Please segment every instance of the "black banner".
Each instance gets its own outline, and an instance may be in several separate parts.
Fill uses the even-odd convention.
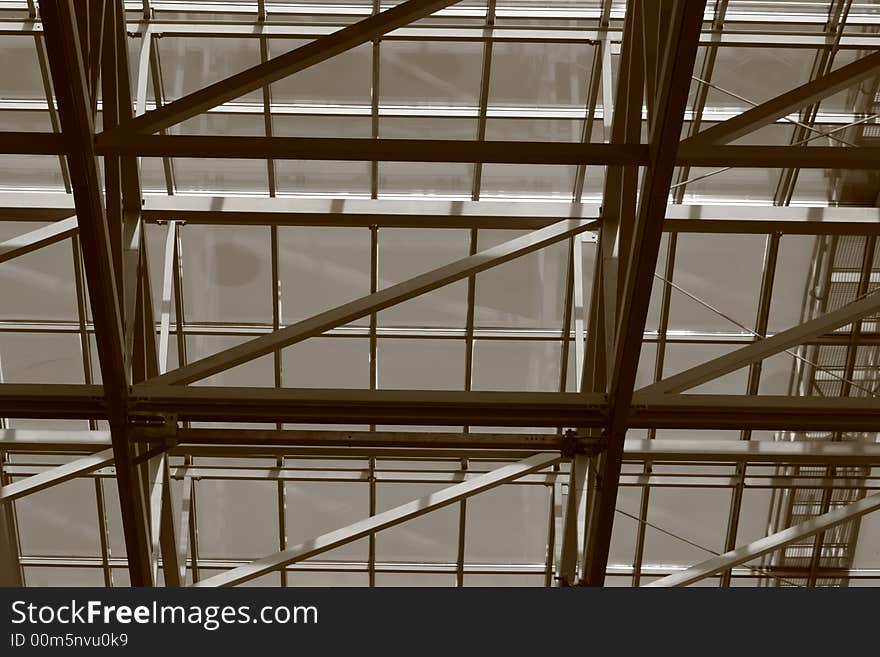
[[[594,650],[663,650],[662,654],[709,654],[734,648],[766,654],[771,650],[807,649],[809,654],[845,643],[848,650],[872,648],[873,590],[741,589],[646,590],[606,589],[275,589],[239,588],[235,589],[0,589],[2,628],[0,655],[14,656],[49,651],[56,653],[156,654],[164,650],[169,657],[193,650],[249,651],[260,655],[274,652],[371,655],[467,654],[485,650],[516,654],[574,649],[579,652]]]

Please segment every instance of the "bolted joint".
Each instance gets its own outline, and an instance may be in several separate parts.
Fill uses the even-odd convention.
[[[562,434],[561,445],[561,452],[564,457],[569,458],[573,458],[578,450],[578,433],[573,429],[568,429]]]

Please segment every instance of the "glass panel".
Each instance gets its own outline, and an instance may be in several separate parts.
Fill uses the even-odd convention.
[[[476,340],[474,346],[473,390],[481,390],[551,392],[558,391],[560,374],[560,345],[550,342],[505,340],[501,341]]]
[[[768,324],[768,331],[775,332],[789,328],[801,322],[803,304],[807,285],[811,279],[815,245],[818,238],[811,236],[802,236],[786,235],[781,238],[780,243]]]
[[[238,226],[191,226],[181,228],[185,314],[188,322],[211,322],[272,323],[272,292],[270,255],[270,233],[268,227]]]
[[[34,39],[30,36],[19,36],[6,34],[1,38],[5,61],[10,63],[14,62],[14,66],[5,66],[3,80],[3,97],[18,99],[46,99],[40,71]]]
[[[65,239],[0,264],[0,295],[3,299],[0,315],[3,320],[57,320],[78,321],[71,242]],[[0,226],[5,240],[21,237],[35,230],[49,226],[44,223],[11,222]]]
[[[459,505],[450,505],[383,531],[377,534],[376,547],[376,559],[381,562],[429,562],[454,563],[457,557],[459,512]],[[377,484],[377,511],[381,512],[415,500],[443,489],[445,485],[427,485],[403,483]]]
[[[282,350],[283,386],[288,387],[311,388],[369,388],[369,340],[365,338],[337,338],[312,338]]]
[[[679,234],[677,244],[674,283],[694,296],[747,327],[754,327],[763,268],[766,237],[761,235],[727,235]],[[713,331],[732,333],[744,332],[733,323],[674,288],[671,293],[669,326],[670,330]],[[662,294],[662,283],[655,289]]]
[[[465,343],[463,340],[385,339],[379,339],[378,344],[378,387],[390,389],[413,389],[464,390]]]
[[[455,575],[451,574],[421,573],[397,573],[381,572],[376,574],[376,586],[403,587],[419,587],[423,588],[444,587],[452,587],[456,586],[456,580]]]
[[[17,516],[21,554],[28,556],[97,556],[101,554],[97,517],[97,511],[93,481],[87,477],[67,481],[18,499],[14,503]]]
[[[212,386],[241,386],[274,387],[274,357],[270,354],[247,362],[198,381],[193,385]],[[237,336],[205,335],[188,335],[186,339],[188,360],[192,362],[248,341],[248,338]]]
[[[277,552],[279,548],[277,521],[277,487],[273,482],[200,480],[195,483],[199,538],[199,557],[207,559],[251,559]]]
[[[50,567],[24,567],[24,574],[25,586],[30,587],[104,587],[104,578],[102,568]]]
[[[664,530],[660,531],[650,526],[646,527],[644,557],[645,563],[693,565],[723,551],[723,545],[728,516],[730,492],[722,489],[701,489],[697,490],[662,488],[656,488],[651,492],[648,521]],[[706,549],[698,548],[681,539],[686,539]]]
[[[469,231],[446,229],[406,229],[384,228],[379,230],[378,249],[379,290],[383,289],[468,256],[469,250]],[[396,326],[420,326],[465,327],[467,308],[467,280],[462,280],[396,305],[378,313],[378,325],[383,327]]]
[[[0,155],[0,188],[18,191],[26,191],[31,190],[38,191],[50,189],[60,191],[65,190],[58,157],[49,155]]]
[[[282,320],[288,325],[367,295],[370,291],[370,232],[365,228],[352,228],[278,227],[279,271],[281,282]],[[353,323],[357,325],[369,325],[369,318],[364,318]]]
[[[260,63],[259,40],[251,38],[231,38],[171,37],[166,36],[154,42],[154,47],[160,48],[165,94],[168,101],[176,99],[231,76]],[[262,90],[257,90],[240,97],[236,102],[262,103]]]
[[[396,41],[382,41],[380,50],[381,100],[382,105],[419,104],[435,104],[476,106],[478,101],[483,49],[482,44],[469,42],[423,41],[416,42]]]
[[[506,485],[483,492],[469,499],[467,506],[467,524],[465,540],[465,558],[467,563],[543,563],[546,554],[549,505],[549,489],[542,486]]]
[[[476,327],[557,328],[561,328],[564,302],[566,272],[568,260],[567,242],[560,242],[487,270],[476,275],[476,292],[475,323]],[[482,251],[525,234],[518,231],[503,231],[481,230],[479,234],[478,251]]]
[[[571,198],[576,172],[576,166],[558,165],[489,164],[485,164],[483,168],[481,192],[485,196],[498,196],[529,199],[548,199],[557,200]]]
[[[83,367],[78,334],[44,333],[3,333],[0,337],[0,353],[2,357],[3,379],[4,383],[83,383]]]
[[[276,82],[271,85],[273,103],[308,104],[322,105],[357,104],[369,106],[370,100],[372,73],[372,44],[366,44],[349,50],[318,64],[314,65]],[[309,42],[305,40],[282,39],[269,39],[269,57],[277,57]]]
[[[363,519],[369,516],[369,493],[367,484],[324,482],[285,482],[287,504],[285,511],[288,545],[294,545],[314,538],[324,533],[338,529]],[[367,560],[368,539],[362,539],[319,555],[315,561],[350,560]]]
[[[493,49],[489,101],[491,107],[502,105],[527,106],[571,106],[582,108],[586,105],[587,86],[593,59],[593,47],[586,44],[542,43],[517,43],[495,42]]]

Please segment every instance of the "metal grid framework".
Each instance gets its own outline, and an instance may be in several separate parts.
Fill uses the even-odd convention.
[[[70,260],[71,313],[24,312],[12,276],[2,280],[13,309],[0,317],[0,582],[226,586],[238,584],[590,585],[858,585],[880,579],[874,525],[859,520],[877,508],[880,310],[878,74],[880,70],[880,6],[848,0],[782,3],[682,0],[533,3],[432,1],[319,3],[0,1],[0,46],[32,54],[42,95],[0,83],[0,216],[8,238],[0,244],[0,271],[48,251]],[[20,338],[61,340],[78,352],[76,381],[18,374]],[[267,527],[271,545],[217,548],[217,524],[246,534],[256,521]],[[244,290],[222,313],[205,312],[211,278]],[[96,536],[91,554],[62,536],[66,513],[91,516],[77,531]],[[250,266],[265,272],[260,293],[235,277]],[[219,485],[259,487],[244,502],[219,494]],[[207,275],[193,273],[193,255],[216,247]],[[384,537],[412,526],[405,550]],[[499,515],[519,518],[518,530],[505,537]],[[315,98],[338,75],[338,96]],[[257,244],[255,265],[235,243]],[[318,498],[344,496],[309,508],[306,487]],[[213,232],[230,236],[207,248],[200,240]],[[297,349],[317,342],[322,348],[300,359]],[[333,277],[355,280],[341,293]],[[361,513],[334,515],[334,503]],[[35,540],[36,523],[53,538]]]

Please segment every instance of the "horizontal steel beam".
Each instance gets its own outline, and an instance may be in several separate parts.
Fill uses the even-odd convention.
[[[276,430],[206,428],[180,428],[173,435],[179,445],[169,450],[171,455],[206,453],[205,447],[218,446],[217,454],[235,455],[234,450],[225,447],[241,447],[242,453],[251,454],[254,447],[272,455],[276,449],[290,455],[298,447],[304,455],[314,454],[314,447],[332,448],[335,455],[357,457],[369,450],[381,454],[399,454],[428,455],[462,449],[494,449],[499,453],[519,450],[542,451],[561,451],[564,441],[554,433],[529,434],[390,431],[368,432],[364,431]],[[880,444],[866,442],[758,441],[679,439],[626,439],[624,443],[625,462],[726,463],[863,466],[880,465]],[[93,453],[111,445],[108,431],[81,431],[9,429],[0,431],[0,450],[10,452]],[[584,449],[592,450],[601,446],[601,440],[580,438],[577,443]]]
[[[13,418],[57,419],[107,419],[108,409],[103,386],[99,385],[67,384],[19,384],[5,383],[0,385],[0,417]]]
[[[372,481],[382,484],[409,483],[428,485],[449,485],[472,479],[488,471],[480,466],[454,470],[448,469],[449,461],[433,461],[434,469],[425,470],[373,467],[357,467],[366,459],[349,456],[352,467],[308,468],[279,468],[273,465],[248,467],[215,465],[211,466],[178,466],[170,470],[170,478],[180,481],[240,481],[368,483]],[[739,486],[749,489],[793,489],[880,490],[880,478],[852,477],[812,477],[804,475],[774,476],[770,475],[741,477],[724,473],[706,474],[692,474],[686,467],[675,473],[651,474],[622,474],[619,481],[620,487],[727,489]],[[558,483],[567,491],[570,473],[563,471],[526,475],[508,484],[520,486],[551,486]],[[7,475],[33,477],[49,471],[53,466],[24,463],[3,466]],[[115,467],[105,467],[79,476],[108,480],[116,476]],[[525,452],[506,452],[500,461],[508,461],[525,456]],[[185,451],[188,456],[199,457],[201,452]],[[380,452],[375,458],[393,458]],[[190,445],[180,449],[191,450]],[[422,458],[421,465],[429,462]],[[410,460],[403,451],[403,458]]]
[[[146,385],[133,386],[129,411],[154,420],[165,414],[176,414],[180,420],[225,422],[284,422],[330,424],[365,424],[510,426],[529,427],[600,427],[606,421],[607,405],[605,395],[549,392],[501,392],[473,391],[286,389],[243,387]],[[632,428],[857,431],[880,431],[880,407],[873,398],[833,398],[774,396],[637,394],[634,398],[629,423]],[[0,389],[0,416],[13,418],[106,419],[107,410],[101,385],[1,384]]]
[[[62,155],[67,153],[67,143],[61,134],[46,132],[22,132],[0,131],[0,153],[7,155]]]
[[[234,196],[181,195],[148,195],[144,197],[143,220],[149,223],[179,220],[192,224],[223,225],[274,225],[307,226],[459,228],[537,229],[568,218],[600,219],[599,204],[531,201],[438,201],[430,199],[314,199],[294,197],[265,198]],[[783,207],[748,205],[687,205],[669,204],[666,213],[664,231],[708,233],[756,233],[781,232],[787,234],[880,234],[880,208],[838,207]],[[0,221],[55,220],[71,216],[75,213],[71,195],[51,192],[8,192],[0,192]]]
[[[793,397],[779,395],[765,396],[735,395],[685,395],[641,394],[638,390],[634,397],[629,426],[633,428],[774,430],[876,432],[880,431],[880,406],[875,398]]]
[[[825,531],[838,525],[858,518],[880,508],[880,494],[874,494],[860,500],[817,516],[808,520],[692,566],[682,572],[671,575],[647,584],[648,587],[666,587],[687,586],[726,569],[743,564],[797,541]]]
[[[533,42],[590,44],[608,37],[615,48],[619,48],[620,22],[602,30],[553,28],[535,28],[527,25],[485,26],[449,26],[444,22],[399,28],[381,36],[382,41],[427,41],[528,43]],[[290,19],[259,23],[252,8],[247,9],[252,19],[233,22],[221,22],[210,20],[165,21],[161,19],[148,21],[139,20],[127,22],[127,32],[142,35],[149,25],[154,36],[171,37],[314,39],[333,33],[343,24],[295,24]],[[847,33],[835,39],[818,30],[813,33],[785,28],[785,33],[775,33],[765,30],[707,31],[700,35],[700,46],[802,49],[874,50],[880,46],[880,33]],[[0,35],[32,35],[42,32],[40,20],[0,20]],[[777,21],[786,15],[756,12],[744,14],[745,24]],[[366,17],[370,12],[353,5],[320,5],[320,12],[313,9],[311,13],[339,12],[343,7],[350,8],[350,13]],[[500,16],[535,19],[534,11],[518,13],[516,8],[499,9],[495,12]],[[305,5],[277,5],[277,9],[270,12],[276,17],[294,11],[299,7],[308,12]],[[574,14],[569,14],[564,18],[598,18],[599,14],[579,7]],[[184,2],[171,11],[198,12],[199,5]],[[206,5],[205,12],[217,11],[216,6]],[[822,25],[826,19],[825,15],[817,13]],[[224,14],[231,10],[223,7]],[[560,9],[548,13],[558,14]]]
[[[538,454],[426,496],[383,512],[255,561],[200,581],[193,586],[201,587],[232,586],[243,583],[292,563],[313,557],[345,544],[454,503],[555,464],[562,460],[558,455]]]
[[[132,135],[97,138],[96,149],[99,154],[110,155],[218,158],[431,162],[585,165],[646,165],[648,160],[647,146],[642,144],[610,144],[598,143],[486,141],[342,138],[263,137],[160,135]],[[866,146],[856,148],[789,146],[724,145],[720,146],[684,142],[679,148],[675,165],[695,167],[771,168],[780,167],[835,169],[873,169],[880,158],[880,147]]]
[[[622,145],[601,143],[492,141],[323,137],[275,137],[184,135],[137,135],[99,136],[96,141],[96,150],[103,155],[133,155],[149,157],[219,158],[370,161],[498,163],[525,164],[642,164],[647,162],[647,147],[638,144]]]
[[[147,417],[175,412],[181,420],[248,422],[256,421],[347,424],[470,425],[495,426],[600,426],[604,420],[604,395],[585,396],[573,393],[534,393],[462,391],[285,389],[140,384],[132,388],[132,411]]]

